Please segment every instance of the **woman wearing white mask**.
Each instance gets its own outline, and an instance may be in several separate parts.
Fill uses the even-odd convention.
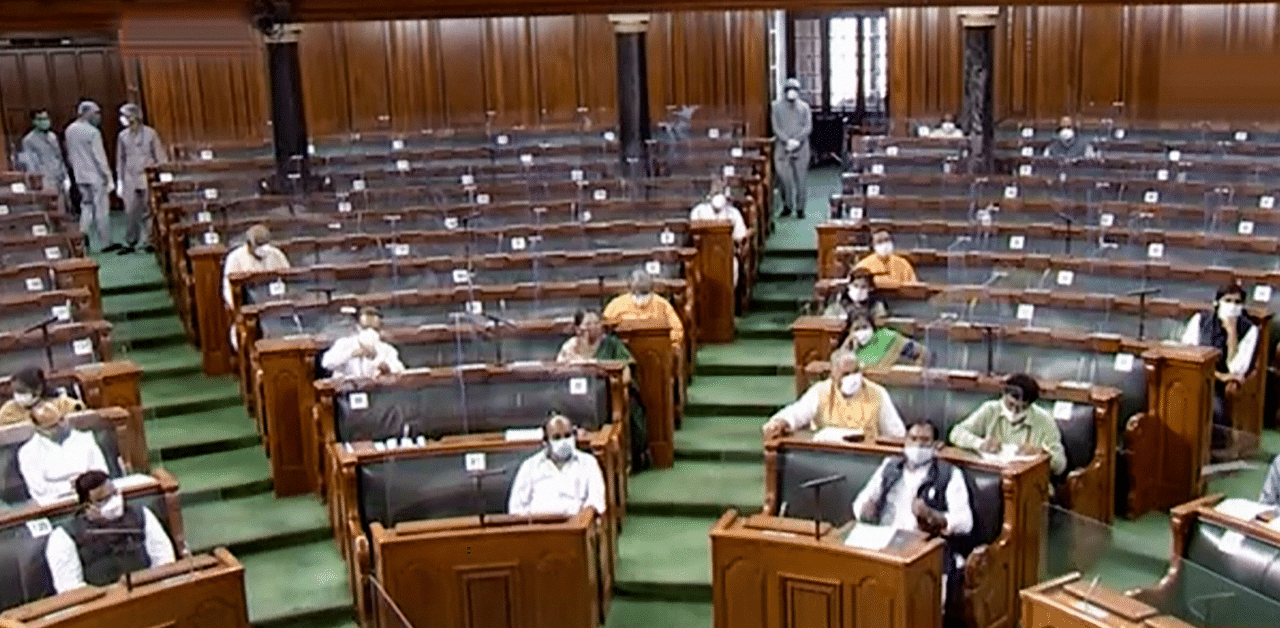
[[[1005,390],[1000,399],[987,401],[951,430],[950,442],[959,447],[995,454],[1010,446],[1017,456],[1034,456],[1043,452],[1049,454],[1051,471],[1055,477],[1065,472],[1067,461],[1060,431],[1052,414],[1034,403],[1039,400],[1040,390],[1038,382],[1028,374],[1010,375],[1005,381]]]
[[[39,402],[43,401],[49,404],[60,413],[65,414],[85,410],[82,402],[62,394],[54,395],[48,390],[43,370],[37,367],[26,367],[13,375],[11,379],[12,398],[0,406],[0,425],[32,422],[32,410]]]
[[[358,316],[358,326],[355,333],[338,339],[322,357],[321,366],[333,373],[334,378],[369,378],[403,372],[405,367],[398,356],[398,351],[391,345],[381,340],[382,318],[380,312],[376,308],[367,306],[361,309]]]
[[[861,365],[855,355],[845,352],[837,352],[832,359],[832,371],[829,377],[814,384],[796,401],[777,412],[763,427],[764,438],[776,438],[799,430],[831,427],[861,431],[866,439],[873,440],[881,436],[901,437],[905,435],[904,424],[886,389],[864,378]]]
[[[1235,284],[1226,284],[1216,291],[1213,309],[1194,314],[1189,320],[1181,338],[1182,345],[1210,346],[1219,350],[1216,377],[1213,417],[1215,427],[1213,435],[1213,449],[1220,449],[1227,444],[1227,434],[1231,421],[1226,415],[1224,399],[1227,386],[1238,386],[1248,375],[1255,358],[1259,330],[1244,310],[1245,292],[1242,286]]]
[[[865,268],[854,267],[849,274],[845,287],[831,295],[823,312],[823,316],[843,319],[847,319],[851,313],[859,311],[868,312],[877,325],[882,325],[888,314],[887,305],[875,288],[871,272]]]
[[[271,235],[266,225],[258,224],[251,227],[246,231],[244,244],[230,251],[224,263],[223,297],[228,307],[232,306],[234,302],[229,278],[232,274],[284,270],[291,267],[286,255],[277,247],[271,244]]]
[[[843,338],[839,342],[839,351],[854,353],[863,367],[871,369],[884,369],[901,362],[924,363],[926,353],[923,346],[912,339],[889,327],[877,326],[869,312],[854,310],[847,318],[847,323]]]
[[[550,514],[575,515],[590,505],[598,515],[604,515],[606,507],[603,474],[594,456],[577,448],[575,430],[571,421],[563,415],[554,414],[543,424],[543,438],[544,448],[522,462],[513,480],[508,503],[508,513],[515,515]]]

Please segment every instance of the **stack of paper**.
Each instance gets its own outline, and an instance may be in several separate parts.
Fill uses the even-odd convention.
[[[848,546],[871,550],[881,550],[888,546],[896,531],[894,527],[868,524],[856,523],[846,538],[845,543]]]

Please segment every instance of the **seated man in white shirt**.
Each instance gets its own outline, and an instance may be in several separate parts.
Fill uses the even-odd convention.
[[[244,244],[232,250],[225,259],[224,266],[223,297],[228,307],[232,306],[234,302],[229,278],[231,274],[289,269],[290,265],[288,258],[279,248],[271,244],[271,235],[266,225],[258,224],[249,228],[246,232]]]
[[[930,138],[957,139],[964,137],[964,132],[958,128],[953,115],[948,113],[943,115],[939,126],[930,130],[928,135]]]
[[[358,317],[358,329],[355,333],[338,339],[323,355],[321,361],[322,367],[332,372],[334,377],[345,378],[369,378],[403,372],[405,367],[398,356],[398,351],[391,345],[381,340],[382,317],[378,309],[367,306],[360,309]]]
[[[735,253],[733,267],[733,282],[737,285],[739,274],[738,250],[744,245],[749,234],[740,210],[729,203],[726,191],[722,186],[716,186],[710,198],[696,205],[691,211],[689,220],[714,221],[726,221],[732,223],[732,238],[734,242]]]
[[[32,410],[34,432],[31,438],[19,448],[17,455],[19,470],[31,499],[41,505],[53,502],[73,494],[72,480],[89,470],[108,471],[105,457],[91,433],[70,428],[65,415],[55,403],[41,401]]]
[[[75,478],[75,489],[81,506],[72,520],[51,532],[45,548],[45,556],[56,591],[62,593],[87,585],[104,586],[117,582],[124,574],[174,562],[175,554],[171,540],[155,515],[147,507],[126,505],[122,496],[104,472],[90,471]]]
[[[865,439],[874,440],[881,436],[903,437],[905,433],[903,422],[886,389],[863,376],[861,363],[854,354],[844,351],[833,354],[831,376],[814,384],[795,402],[778,411],[763,427],[765,438],[776,438],[798,430],[831,427],[861,431]]]
[[[973,514],[963,472],[935,456],[942,443],[933,425],[925,420],[913,424],[907,432],[903,455],[886,458],[854,500],[852,507],[854,515],[861,522],[908,530],[918,530],[932,536],[943,536],[947,542],[944,558],[945,585],[943,590],[944,602],[950,600],[953,605],[960,601],[964,540],[973,529]]]
[[[1228,386],[1238,386],[1247,376],[1253,364],[1258,341],[1258,328],[1244,311],[1245,291],[1239,284],[1227,284],[1217,289],[1213,309],[1194,314],[1188,322],[1181,339],[1182,344],[1214,347],[1219,350],[1213,406],[1213,449],[1220,450],[1228,445],[1227,437],[1232,420],[1226,414],[1224,399]]]
[[[575,429],[571,421],[563,415],[553,414],[543,425],[544,448],[522,462],[514,478],[508,504],[508,513],[518,515],[549,514],[575,515],[587,506],[593,507],[598,515],[603,515],[606,509],[604,479],[600,466],[593,455],[576,449]]]

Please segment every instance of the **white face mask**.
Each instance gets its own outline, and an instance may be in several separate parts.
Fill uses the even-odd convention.
[[[788,89],[785,93],[786,99],[790,101],[796,101],[799,96],[799,91],[792,89]]]
[[[953,122],[944,122],[941,124],[941,128],[946,131],[953,131],[956,127]]]
[[[1223,319],[1235,319],[1241,316],[1243,312],[1243,305],[1238,303],[1220,302],[1218,305],[1218,316]]]
[[[727,200],[724,194],[717,194],[712,197],[711,202],[711,206],[715,209],[719,211],[724,209],[727,204]]]
[[[633,295],[633,299],[636,305],[640,307],[644,307],[648,305],[652,298],[652,293],[645,293],[641,294],[637,294]]]
[[[256,256],[261,259],[266,257],[270,251],[269,245],[263,244],[255,247],[254,252]]]
[[[357,342],[362,346],[368,348],[376,348],[380,340],[380,334],[376,329],[370,328],[362,328],[357,334]]]
[[[904,456],[911,467],[920,467],[930,462],[935,458],[936,450],[932,447],[913,445],[906,445],[904,448]]]
[[[857,286],[850,284],[845,291],[850,299],[856,302],[861,302],[867,300],[869,296],[869,289],[865,287]]]
[[[1058,134],[1060,138],[1064,141],[1069,141],[1075,137],[1075,132],[1073,128],[1068,127],[1066,128],[1060,129]]]
[[[123,127],[130,127],[130,121],[128,117],[122,115],[119,118],[120,125]]]
[[[874,332],[870,327],[857,329],[853,332],[853,336],[858,345],[865,345],[870,341]]]
[[[575,447],[575,441],[572,435],[560,438],[552,439],[549,442],[549,454],[554,460],[561,461],[567,460],[571,457]]]
[[[27,392],[19,392],[13,394],[13,399],[18,405],[29,408],[34,405],[37,399],[33,393]]]
[[[894,250],[894,246],[892,241],[885,241],[874,244],[873,249],[878,256],[887,257],[893,254]]]
[[[110,520],[118,519],[123,515],[124,509],[124,504],[122,496],[117,492],[105,501],[98,509],[99,514],[104,518]]]
[[[841,392],[847,396],[851,396],[855,394],[861,389],[863,382],[863,377],[861,373],[851,373],[843,377],[840,382]]]

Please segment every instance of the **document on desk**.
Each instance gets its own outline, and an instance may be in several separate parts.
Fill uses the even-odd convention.
[[[892,527],[860,523],[856,523],[846,538],[845,543],[848,546],[871,550],[881,550],[888,546],[897,530]]]
[[[1239,498],[1227,498],[1220,503],[1214,508],[1219,512],[1235,518],[1247,521],[1253,520],[1260,514],[1269,511],[1275,511],[1274,507],[1268,506],[1251,500]]]
[[[840,443],[845,443],[847,437],[859,437],[863,435],[863,430],[843,428],[829,427],[825,427],[816,432],[813,437],[813,442]]]
[[[1015,461],[1034,459],[1035,455],[1019,455],[1017,452],[1019,446],[1015,444],[1006,444],[1002,445],[1001,449],[998,453],[979,452],[981,457],[984,461],[993,462],[1004,464]]]

